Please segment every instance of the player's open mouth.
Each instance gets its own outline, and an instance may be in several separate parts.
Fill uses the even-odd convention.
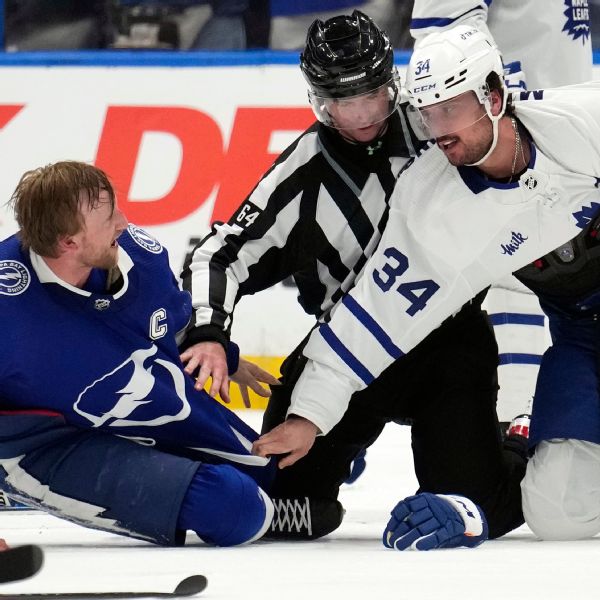
[[[458,142],[458,138],[439,138],[437,141],[438,146],[444,151],[446,151],[450,149]]]

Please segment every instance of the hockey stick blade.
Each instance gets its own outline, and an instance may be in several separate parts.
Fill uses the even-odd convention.
[[[148,597],[163,598],[179,598],[191,596],[201,593],[207,586],[208,581],[206,577],[202,575],[193,575],[184,579],[178,584],[173,592],[158,592],[154,591],[136,592],[98,592],[40,593],[8,594],[0,594],[0,599],[5,600],[39,600],[86,599],[99,600],[104,599],[109,600]]]
[[[5,583],[23,580],[36,574],[42,566],[43,562],[43,552],[40,547],[33,545],[26,545],[9,549],[0,552],[0,583]]]

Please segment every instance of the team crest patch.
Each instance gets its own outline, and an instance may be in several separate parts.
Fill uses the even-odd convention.
[[[163,250],[162,246],[156,239],[143,229],[134,225],[129,225],[128,230],[134,241],[140,246],[151,253],[158,254]]]
[[[573,217],[575,218],[577,227],[584,229],[590,222],[600,211],[600,204],[592,201],[589,206],[583,206],[581,210],[573,213]]]
[[[4,295],[13,296],[23,293],[29,286],[31,279],[29,271],[21,262],[9,260],[0,261],[0,294]]]
[[[590,37],[590,21],[588,0],[565,0],[564,3],[567,8],[564,12],[566,18],[566,22],[562,31],[573,37],[574,40],[581,38],[583,44]]]

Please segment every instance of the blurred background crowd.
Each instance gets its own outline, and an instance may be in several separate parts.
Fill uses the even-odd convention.
[[[368,14],[389,34],[395,49],[412,49],[409,27],[413,1],[407,0],[88,0],[4,0],[4,48],[9,51],[88,49],[118,48],[231,50],[256,49],[290,50],[302,48],[308,25],[316,18],[326,19],[339,13],[349,13],[356,7]],[[593,48],[600,49],[600,0],[590,0]]]

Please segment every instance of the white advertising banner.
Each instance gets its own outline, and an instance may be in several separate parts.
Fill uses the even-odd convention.
[[[93,163],[107,171],[116,186],[120,207],[130,221],[147,229],[169,249],[173,270],[178,274],[191,245],[208,233],[212,220],[226,220],[282,150],[314,120],[306,99],[306,88],[298,66],[204,67],[0,67],[0,151],[2,158],[0,184],[0,235],[3,239],[17,230],[11,214],[5,205],[23,172],[58,160],[75,159]],[[245,354],[281,356],[306,334],[312,321],[296,307],[294,288],[280,287],[240,303],[234,326],[235,335]]]
[[[208,233],[211,221],[227,220],[278,154],[314,120],[307,103],[305,84],[297,65],[199,67],[21,66],[0,67],[0,199],[0,235],[3,239],[17,230],[6,204],[23,172],[58,160],[75,159],[93,163],[107,171],[116,186],[120,206],[131,222],[146,228],[169,249],[173,269],[178,275],[187,252],[196,241]],[[279,285],[273,290],[241,302],[234,324],[234,336],[245,354],[279,356],[286,353],[306,334],[312,322],[295,304],[295,289]]]

